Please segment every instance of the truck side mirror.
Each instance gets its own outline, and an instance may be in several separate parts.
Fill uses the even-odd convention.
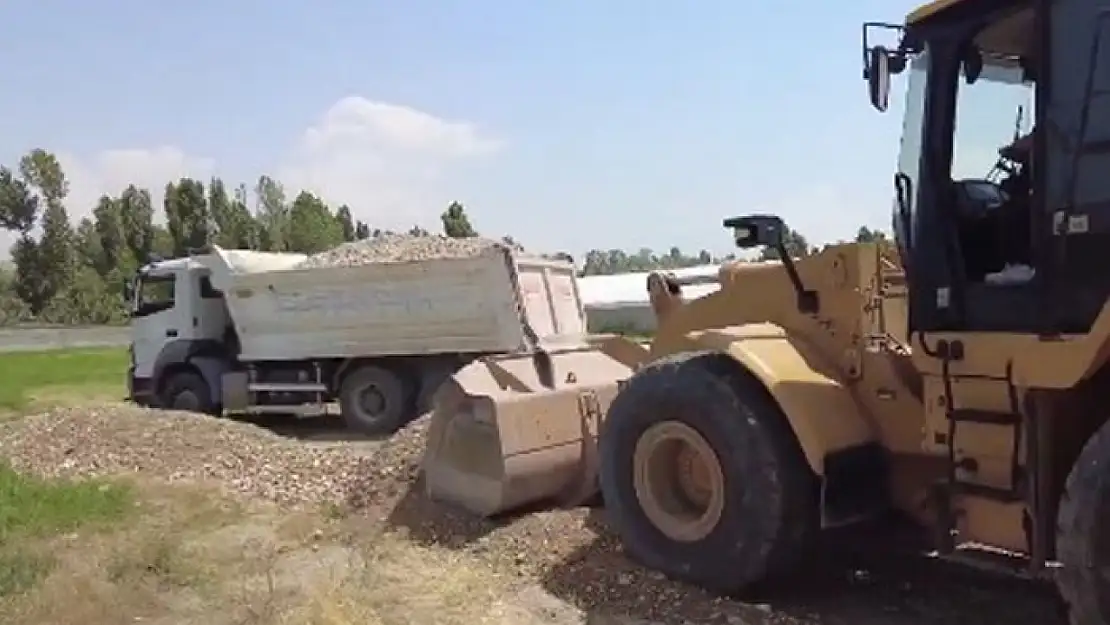
[[[123,284],[123,295],[125,302],[131,302],[135,294],[133,282],[129,279],[124,279]]]
[[[773,215],[752,215],[748,216],[731,218],[724,221],[724,227],[732,229],[735,242],[738,248],[745,249],[762,246],[777,246],[782,242],[785,231],[785,225],[781,218]]]
[[[885,112],[889,104],[890,78],[891,78],[890,53],[884,46],[874,46],[868,50],[867,80],[869,89],[870,102],[875,109],[881,112]]]

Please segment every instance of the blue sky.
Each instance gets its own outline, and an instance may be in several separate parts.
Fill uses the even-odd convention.
[[[70,215],[85,216],[94,197],[132,179],[160,188],[169,176],[214,174],[250,184],[263,172],[312,187],[334,201],[347,201],[371,225],[395,226],[416,221],[434,227],[446,200],[460,199],[483,234],[511,234],[531,248],[579,253],[593,247],[730,250],[721,218],[753,211],[776,211],[815,242],[851,236],[861,223],[887,229],[904,85],[896,82],[891,110],[881,115],[870,108],[860,70],[860,24],[867,19],[898,21],[913,7],[911,2],[787,2],[578,0],[545,3],[484,0],[359,0],[190,2],[7,0],[0,26],[0,57],[5,60],[4,92],[0,98],[0,162],[10,163],[36,145],[59,153],[74,179]]]

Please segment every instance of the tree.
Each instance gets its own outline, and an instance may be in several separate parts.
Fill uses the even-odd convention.
[[[232,249],[250,249],[254,242],[253,232],[254,224],[246,203],[246,189],[241,186],[236,190],[234,199],[230,198],[223,180],[213,176],[208,187],[208,206],[214,228],[214,241],[219,246]]]
[[[147,262],[151,253],[155,250],[156,229],[153,223],[153,209],[151,195],[147,189],[140,189],[133,185],[129,185],[121,194],[119,200],[119,209],[124,239],[133,259],[141,264]]]
[[[100,255],[91,265],[101,276],[107,276],[112,270],[122,265],[132,265],[131,255],[128,249],[121,210],[121,201],[107,196],[102,196],[93,212],[92,234],[84,235],[85,224],[83,219],[79,232],[79,240],[83,240],[86,236],[95,236],[95,240],[82,243],[85,248],[97,247]]]
[[[261,243],[261,238],[259,225],[252,214],[249,208],[248,190],[245,184],[240,183],[236,188],[233,195],[232,208],[233,220],[239,226],[238,238],[236,246],[245,249],[260,249]]]
[[[353,221],[350,209],[345,203],[337,209],[336,218],[340,225],[343,241],[348,242],[356,240],[357,236],[357,228]]]
[[[97,225],[91,218],[83,218],[79,224],[76,233],[76,249],[79,264],[83,267],[88,267],[98,271],[98,274],[103,275],[98,269],[103,265],[105,256],[97,229]]]
[[[784,237],[784,246],[792,258],[802,258],[810,255],[816,252],[816,249],[811,246],[806,238],[796,230],[789,229]],[[761,252],[758,259],[762,261],[771,260],[779,260],[780,256],[778,251],[775,247],[767,246]]]
[[[65,291],[72,283],[76,267],[75,236],[64,204],[69,188],[68,182],[55,156],[41,149],[34,149],[20,160],[20,171],[25,182],[37,190],[45,205],[41,220],[42,234],[34,253],[28,255],[38,266],[32,273],[36,282],[27,289],[36,292],[29,304],[35,313],[42,311],[53,297]]]
[[[182,178],[176,183],[167,184],[165,192],[164,207],[169,233],[173,243],[173,256],[178,257],[186,255],[190,249],[204,248],[211,241],[210,230],[211,224],[207,200],[203,183],[190,178]]]
[[[886,233],[877,229],[873,230],[865,226],[861,226],[857,232],[855,239],[855,242],[861,243],[880,242],[886,240]]]
[[[15,176],[9,168],[0,166],[0,227],[9,230],[27,234],[34,226],[37,220],[39,207],[38,198],[33,195],[28,185],[21,179]]]
[[[452,202],[441,216],[444,235],[453,238],[465,238],[478,236],[470,222],[463,205],[457,202]]]
[[[303,190],[294,200],[290,210],[288,237],[288,251],[311,254],[329,249],[343,242],[344,235],[341,223],[319,197],[309,192]]]
[[[15,266],[14,287],[16,293],[20,300],[26,304],[28,315],[32,317],[38,316],[45,308],[48,302],[44,300],[42,291],[39,286],[41,281],[38,243],[29,234],[24,233],[17,240],[11,250],[12,259]]]
[[[285,251],[289,249],[287,240],[288,234],[289,208],[286,201],[286,194],[283,186],[269,176],[263,175],[259,179],[255,189],[258,200],[258,209],[256,213],[256,218],[259,225],[259,241],[261,249],[268,251]]]

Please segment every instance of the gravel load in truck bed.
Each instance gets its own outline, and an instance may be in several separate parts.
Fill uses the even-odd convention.
[[[343,244],[337,247],[311,256],[297,266],[298,268],[345,267],[359,266],[378,263],[414,261],[450,258],[473,258],[505,248],[505,243],[479,237],[454,238],[438,235],[419,236],[395,234],[385,234],[380,236]]]

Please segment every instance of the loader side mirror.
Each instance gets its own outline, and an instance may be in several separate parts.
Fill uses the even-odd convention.
[[[773,215],[753,215],[749,216],[731,218],[724,221],[724,226],[733,230],[736,245],[741,249],[762,246],[774,247],[778,252],[779,258],[797,295],[797,309],[804,314],[814,314],[820,311],[820,300],[817,292],[807,288],[803,282],[792,257],[785,243],[786,226],[781,218]]]
[[[866,78],[868,83],[870,102],[875,109],[884,113],[888,109],[891,76],[892,70],[890,63],[890,53],[884,46],[874,46],[868,50],[868,60]]]
[[[735,243],[738,248],[745,249],[763,246],[777,246],[782,242],[785,226],[781,218],[771,215],[754,215],[748,216],[731,218],[724,221],[724,227],[732,229]]]

